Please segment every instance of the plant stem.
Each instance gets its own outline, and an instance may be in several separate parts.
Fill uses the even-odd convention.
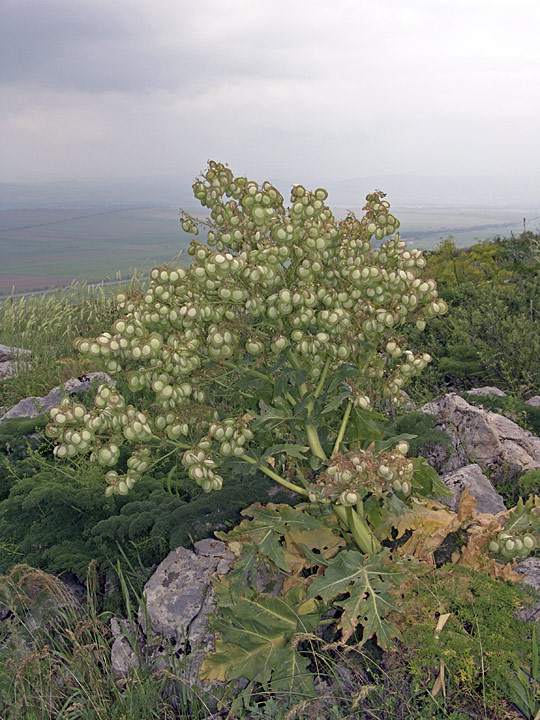
[[[362,552],[367,553],[377,552],[381,550],[381,546],[379,542],[375,537],[364,519],[360,517],[356,511],[351,507],[334,504],[334,511],[350,531],[357,545]]]
[[[328,358],[326,362],[314,394],[315,398],[318,398],[320,395],[324,386],[328,372],[330,364],[330,359]]]
[[[333,457],[338,451],[344,436],[350,415],[352,409],[353,403],[350,399],[345,410],[339,431],[335,443],[332,453],[331,457]]]
[[[323,460],[327,460],[327,457],[322,447],[318,434],[316,427],[311,422],[305,425],[307,437],[312,453],[317,457]]]
[[[307,496],[308,492],[303,488],[290,482],[283,478],[272,470],[262,465],[259,465],[259,469],[269,477],[290,490],[301,495]],[[245,454],[239,456],[239,458],[251,464],[258,465],[258,461]]]
[[[309,445],[313,454],[323,460],[327,460],[327,457],[321,445],[316,426],[312,423],[306,423],[305,428]],[[316,394],[321,392],[328,369],[329,365],[329,361],[327,361],[315,393],[315,398],[319,396]],[[294,369],[298,370],[301,366],[299,360],[293,352],[289,350],[288,355],[289,362]],[[299,388],[301,397],[303,397],[309,392],[305,382]],[[310,416],[314,406],[314,400],[311,400],[307,406],[308,417]]]

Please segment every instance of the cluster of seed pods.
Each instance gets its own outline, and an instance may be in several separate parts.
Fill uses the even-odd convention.
[[[534,534],[527,532],[517,533],[504,530],[499,533],[497,537],[491,540],[488,547],[491,552],[502,555],[505,559],[510,560],[516,558],[525,558],[538,546],[538,541]]]
[[[47,436],[55,439],[57,443],[54,449],[54,455],[59,458],[72,458],[76,456],[89,454],[91,460],[105,467],[116,466],[120,456],[120,446],[126,441],[137,445],[128,462],[128,470],[126,476],[120,476],[114,470],[105,475],[108,483],[107,494],[115,492],[125,495],[148,466],[147,457],[150,451],[142,445],[152,437],[153,432],[148,417],[144,412],[136,410],[134,406],[126,404],[123,397],[112,387],[102,383],[98,388],[94,401],[94,409],[87,410],[84,405],[74,402],[68,398],[63,399],[59,405],[50,409],[49,413],[51,421],[45,428]]]
[[[391,491],[404,499],[411,494],[414,465],[406,456],[410,445],[405,441],[401,441],[391,450],[376,453],[373,449],[357,450],[335,456],[331,461],[324,473],[320,473],[316,482],[310,486],[310,500],[315,501],[321,499],[332,499],[345,506],[355,505],[368,492],[379,498]]]
[[[293,354],[296,365],[308,369],[308,381],[317,382],[326,363],[332,373],[345,361],[362,369],[363,385],[355,393],[360,407],[369,407],[378,396],[394,403],[402,402],[402,386],[431,360],[405,347],[399,329],[407,321],[415,322],[421,330],[428,319],[446,312],[445,302],[439,299],[434,281],[420,278],[425,264],[421,251],[409,250],[399,235],[399,225],[382,193],[368,195],[362,220],[351,214],[338,222],[326,204],[327,192],[321,188],[311,192],[295,184],[288,209],[279,191],[267,181],[261,185],[242,177],[235,178],[228,167],[211,161],[205,175],[193,185],[195,197],[209,210],[210,220],[203,221],[184,215],[182,228],[193,235],[189,251],[193,262],[187,267],[164,266],[152,269],[146,290],[131,295],[122,291],[116,297],[119,316],[110,329],[93,339],[80,338],[76,345],[82,354],[99,359],[110,374],[126,373],[131,393],[153,393],[146,419],[149,430],[141,435],[139,426],[146,426],[128,408],[107,409],[106,417],[126,417],[126,422],[112,421],[102,427],[97,441],[83,437],[81,445],[59,436],[58,456],[72,456],[87,444],[96,460],[112,465],[117,457],[116,451],[102,452],[106,433],[137,444],[152,434],[173,441],[182,438],[196,444],[201,436],[193,431],[197,408],[214,400],[207,397],[204,369],[211,363],[262,363],[270,366],[285,353]],[[218,455],[225,455],[229,447],[243,447],[227,440],[220,443]],[[205,227],[206,242],[197,240]]]

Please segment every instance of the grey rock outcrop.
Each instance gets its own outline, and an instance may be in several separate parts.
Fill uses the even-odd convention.
[[[111,649],[111,665],[114,676],[118,679],[128,676],[132,669],[139,667],[141,654],[143,650],[144,645],[141,631],[135,622],[117,618],[112,618],[110,622],[111,631],[114,637],[114,639]]]
[[[42,414],[47,412],[53,407],[59,404],[64,396],[71,396],[88,390],[94,381],[103,382],[113,385],[115,384],[108,374],[101,372],[87,373],[79,378],[74,378],[65,382],[63,386],[58,386],[54,388],[44,397],[31,397],[23,399],[4,414],[0,419],[0,423],[15,418],[35,418]]]
[[[204,656],[213,649],[213,639],[207,628],[207,616],[214,608],[216,599],[210,576],[226,574],[230,568],[234,557],[222,541],[207,539],[195,543],[193,552],[181,547],[172,551],[158,567],[144,587],[145,608],[139,610],[139,622],[148,637],[151,632],[173,640],[178,651],[189,657],[186,673],[189,682],[195,681]]]
[[[483,468],[494,472],[497,477],[513,477],[523,470],[531,470],[540,469],[540,440],[504,416],[471,405],[454,392],[422,406],[422,411],[437,416],[438,421],[435,427],[444,430],[452,440],[453,450],[442,458],[428,457],[428,460],[444,474],[469,464],[476,463]]]
[[[147,666],[178,672],[178,666],[171,667],[172,660],[179,660],[183,681],[192,685],[196,683],[204,690],[211,691],[196,679],[205,654],[214,649],[213,637],[207,628],[207,615],[213,611],[216,599],[211,580],[212,575],[225,575],[230,568],[234,557],[223,542],[210,538],[195,543],[193,551],[180,547],[172,551],[158,566],[146,584],[143,592],[144,602],[139,609],[138,620],[129,621],[116,618],[111,619],[111,630],[115,639],[111,651],[111,662],[116,679],[125,677],[143,661]]]
[[[477,395],[481,396],[494,395],[501,397],[507,397],[506,393],[498,388],[493,386],[482,386],[484,387],[474,388],[466,392],[469,394]]]
[[[540,396],[536,395],[527,400],[526,403],[527,404],[533,407],[540,407]]]
[[[441,478],[447,487],[455,494],[451,497],[444,500],[452,510],[457,511],[462,493],[467,488],[469,488],[469,494],[477,500],[477,513],[489,513],[495,515],[500,512],[506,510],[502,496],[497,493],[489,480],[483,473],[479,465],[475,464],[471,464],[445,475]]]
[[[534,558],[530,557],[517,564],[516,571],[524,575],[523,583],[530,586],[540,594],[540,558]],[[533,605],[524,608],[517,613],[517,617],[526,621],[540,621],[540,597]]]
[[[0,344],[0,379],[4,379],[16,375],[21,365],[27,367],[30,365],[30,351],[22,348],[12,347]]]

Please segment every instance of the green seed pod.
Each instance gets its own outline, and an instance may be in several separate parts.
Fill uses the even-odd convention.
[[[489,543],[489,550],[494,553],[499,553],[500,551],[500,547],[499,543],[493,540],[492,539]]]
[[[359,501],[359,497],[357,493],[353,491],[347,490],[342,493],[339,497],[339,501],[342,505],[346,507],[350,507],[354,505]]]

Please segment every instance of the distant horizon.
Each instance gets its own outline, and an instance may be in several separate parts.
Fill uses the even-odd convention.
[[[260,183],[268,179],[281,191],[287,205],[291,188],[294,183],[302,183],[309,189],[322,186],[329,191],[328,204],[332,207],[361,208],[366,194],[376,189],[383,190],[394,207],[509,208],[540,209],[540,178],[517,174],[513,176],[465,175],[430,175],[395,173],[386,175],[381,173],[324,182],[324,178],[310,185],[303,177],[292,180],[262,176],[248,176]],[[104,178],[90,177],[74,179],[36,180],[29,182],[0,181],[0,209],[28,207],[43,208],[65,204],[76,208],[79,201],[82,207],[98,205],[115,207],[124,203],[140,206],[162,204],[166,206],[186,204],[198,206],[198,202],[194,199],[191,186],[195,179],[180,176],[157,174],[134,177],[129,176]]]

